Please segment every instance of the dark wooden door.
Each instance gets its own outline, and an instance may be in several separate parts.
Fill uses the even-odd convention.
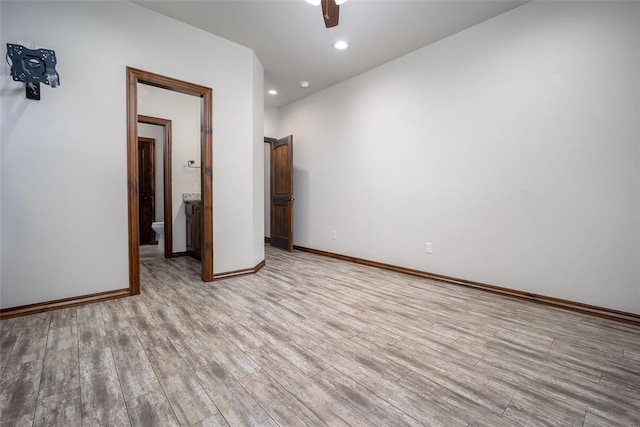
[[[293,252],[293,137],[289,136],[273,142],[272,141],[271,147],[271,234],[270,241],[271,245]]]
[[[157,244],[155,237],[155,233],[151,227],[155,217],[155,190],[154,186],[155,178],[155,140],[151,138],[139,137],[138,140],[139,184],[139,215],[140,245],[152,245]]]
[[[186,226],[186,249],[189,254],[201,259],[202,248],[203,244],[202,221],[202,211],[200,202],[188,202],[185,204]]]

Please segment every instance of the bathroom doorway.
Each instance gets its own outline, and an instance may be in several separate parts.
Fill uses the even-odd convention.
[[[191,168],[198,176],[201,201],[201,220],[200,227],[202,231],[201,260],[201,277],[204,282],[213,281],[213,226],[212,203],[212,89],[202,86],[148,72],[127,67],[127,170],[128,192],[129,278],[130,295],[140,294],[140,267],[139,204],[138,149],[137,145],[138,129],[138,85],[141,84],[198,97],[200,101],[200,109],[199,158],[186,160],[185,166],[197,164],[198,168]]]
[[[153,138],[138,136],[138,167],[139,197],[139,237],[141,245],[157,245],[156,235],[151,225],[156,221],[155,206],[155,158],[156,154],[155,145],[156,140]]]
[[[173,252],[173,222],[169,219],[173,217],[172,200],[172,121],[164,118],[138,114],[138,138],[143,137],[154,138],[156,142],[155,147],[155,156],[154,179],[155,192],[154,215],[152,229],[162,223],[163,232],[161,236],[153,236],[158,239],[158,248],[145,248],[141,238],[141,259],[155,258],[159,256],[168,258],[179,255]],[[158,235],[154,229],[154,235]]]

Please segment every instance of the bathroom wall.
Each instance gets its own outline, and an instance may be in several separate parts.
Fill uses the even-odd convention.
[[[213,151],[214,273],[251,268],[260,254],[254,242],[261,238],[254,227],[255,217],[262,216],[263,206],[257,207],[253,200],[254,191],[263,192],[262,181],[256,190],[253,176],[264,173],[255,165],[253,151],[257,143],[262,148],[262,138],[256,138],[256,129],[262,130],[264,119],[253,111],[262,107],[262,100],[255,96],[254,89],[261,84],[263,75],[251,50],[128,2],[49,2],[1,1],[0,6],[0,38],[3,43],[20,40],[56,50],[61,86],[57,88],[43,87],[42,101],[25,100],[24,85],[9,79],[7,67],[0,67],[1,161],[1,250],[0,307],[5,308],[125,288],[129,286],[128,271],[126,118],[126,67],[129,66],[213,88]]]
[[[200,192],[201,168],[189,168],[187,164],[188,160],[195,160],[195,166],[200,165],[200,129],[201,99],[197,97],[138,83],[138,114],[172,120],[172,206],[173,252],[186,252],[186,218],[182,194],[188,192]]]
[[[155,189],[155,210],[154,221],[159,222],[164,220],[164,169],[163,164],[164,155],[163,150],[164,146],[164,134],[162,126],[143,123],[138,123],[138,136],[155,139],[155,177],[154,181]]]

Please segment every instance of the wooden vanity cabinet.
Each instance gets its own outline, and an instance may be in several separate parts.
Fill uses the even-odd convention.
[[[186,226],[186,249],[188,254],[200,259],[201,255],[202,239],[202,217],[201,202],[197,201],[198,202],[185,202]]]

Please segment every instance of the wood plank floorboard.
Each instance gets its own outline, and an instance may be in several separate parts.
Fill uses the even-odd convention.
[[[80,393],[82,420],[82,425],[116,425],[125,426],[130,425],[122,389],[99,303],[77,308],[80,387]]]
[[[37,409],[35,416],[34,425],[38,426],[59,425],[78,425],[81,421],[80,376],[79,368],[77,310],[73,308],[52,312],[43,367],[40,380]]]
[[[291,253],[266,247],[266,266],[256,274],[207,283],[200,281],[200,264],[192,258],[148,258],[141,263],[141,295],[0,321],[0,426],[53,426],[129,425],[138,426],[300,426],[450,426],[640,426],[640,327],[534,303],[296,251]]]
[[[0,418],[3,424],[14,426],[31,426],[35,417],[35,413],[38,402],[39,385],[41,380],[42,372],[51,317],[51,313],[41,313],[23,318],[12,323],[13,330],[16,334],[15,340],[0,381]]]

